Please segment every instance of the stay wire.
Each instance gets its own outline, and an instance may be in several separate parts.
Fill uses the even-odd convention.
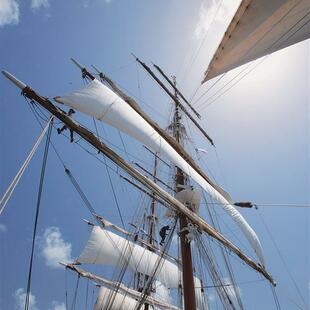
[[[32,276],[33,260],[35,247],[35,243],[38,223],[41,200],[44,182],[44,178],[45,174],[47,160],[52,130],[53,115],[51,119],[47,134],[46,141],[43,158],[41,171],[37,200],[35,218],[32,241],[31,253],[28,274],[27,289],[25,301],[25,305],[24,309],[27,310],[29,309],[30,299],[31,284]]]
[[[38,123],[41,128],[43,129],[43,126],[39,118],[39,116],[34,107],[38,105],[32,100],[30,102],[26,96],[24,96],[25,99],[28,104],[29,107]],[[65,164],[56,148],[51,140],[50,143],[56,155],[60,161],[63,167],[65,167]],[[54,121],[53,123],[53,128],[54,126]]]
[[[193,55],[187,67],[188,71],[186,70],[185,70],[183,78],[181,83],[183,84],[188,76],[188,75],[193,67],[194,64],[201,50],[204,45],[211,27],[215,21],[216,18],[221,7],[223,3],[223,0],[221,0],[213,16],[211,23],[210,23],[208,28],[205,32],[204,36],[201,42],[196,50]],[[199,85],[195,93],[196,93],[201,86],[202,85]],[[187,73],[185,72],[187,71]]]
[[[125,229],[125,225],[121,211],[116,194],[115,190],[110,173],[110,172],[106,165],[106,171],[108,176],[109,182],[111,186],[112,191],[115,202],[118,212],[123,228]],[[93,119],[93,120],[97,136],[98,137],[100,137],[99,134],[96,122],[94,118]],[[106,161],[106,157],[104,156],[103,155],[104,161],[107,165]]]
[[[67,272],[67,268],[65,268],[65,302],[66,308],[64,309],[69,309],[68,306],[68,279]]]
[[[89,279],[87,279],[86,290],[86,297],[85,306],[85,310],[89,309],[88,308],[88,302],[89,288]]]
[[[202,99],[216,84],[227,74],[225,73],[221,75],[207,90],[195,100],[192,104],[194,105],[198,103],[200,99]],[[198,104],[198,106],[200,105],[202,104]],[[227,85],[226,83],[224,86]],[[207,101],[209,99],[208,97]],[[202,105],[204,103],[203,101]]]
[[[276,293],[275,287],[271,284],[270,285],[272,292],[275,303],[277,310],[281,310],[281,308],[278,297]]]
[[[276,243],[275,239],[274,239],[270,230],[267,224],[264,220],[258,208],[256,208],[256,209],[263,224],[274,246],[285,268],[287,273],[288,273],[289,277],[293,284],[301,300],[307,309],[307,304],[297,284],[297,283],[290,272],[285,260],[279,248]]]
[[[73,299],[71,307],[71,310],[75,310],[76,308],[76,304],[78,295],[78,291],[80,278],[80,273],[79,275],[78,273],[76,286]]]
[[[96,221],[99,225],[100,226],[102,226],[101,222],[100,222],[96,216],[96,214],[97,214],[95,210],[92,206],[85,194],[81,188],[79,184],[68,168],[65,168],[65,171],[71,182],[80,196],[83,201],[85,205],[88,209]]]

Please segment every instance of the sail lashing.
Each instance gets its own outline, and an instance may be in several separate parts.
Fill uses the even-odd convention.
[[[58,102],[64,104],[83,113],[93,117],[112,126],[133,137],[157,153],[167,158],[182,170],[195,181],[213,198],[218,201],[221,206],[232,218],[243,232],[257,255],[262,265],[264,265],[264,260],[261,245],[259,239],[254,231],[235,207],[215,188],[196,171],[192,166],[188,164],[164,138],[133,109],[121,98],[110,89],[94,78],[87,86],[68,95],[54,98]]]

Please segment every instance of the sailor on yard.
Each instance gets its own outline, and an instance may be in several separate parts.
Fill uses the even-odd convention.
[[[69,128],[65,125],[64,124],[62,128],[58,128],[57,130],[58,134],[62,133],[65,130]],[[70,108],[67,114],[68,116],[72,117],[72,115],[76,112],[71,108]],[[74,142],[73,135],[73,131],[74,130],[70,129],[70,142],[72,143]]]

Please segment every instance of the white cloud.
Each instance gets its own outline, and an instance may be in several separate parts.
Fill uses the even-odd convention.
[[[70,243],[65,242],[62,237],[62,235],[58,227],[48,227],[45,231],[43,236],[42,245],[42,254],[45,259],[46,265],[53,268],[57,268],[60,267],[59,262],[63,261],[64,262],[72,262],[71,253],[72,247]]]
[[[7,226],[3,224],[0,224],[0,232],[7,232]]]
[[[206,33],[212,24],[221,23],[219,24],[227,23],[230,19],[231,16],[234,12],[234,8],[236,4],[236,1],[229,1],[211,0],[202,3],[199,10],[199,18],[194,31],[194,36],[198,39],[202,38]]]
[[[55,301],[53,301],[52,304],[52,308],[48,309],[51,310],[66,310],[66,307],[64,303],[62,302],[63,303],[59,303]]]
[[[38,9],[42,7],[43,8],[48,8],[49,6],[49,0],[31,0],[31,8],[34,9]]]
[[[22,310],[24,310],[26,297],[26,293],[25,293],[23,288],[20,288],[16,290],[14,294],[14,297],[16,301],[17,309]],[[29,310],[38,310],[38,308],[36,306],[36,297],[30,293],[29,302]]]
[[[9,24],[18,24],[19,20],[19,7],[18,3],[14,0],[0,0],[0,26],[6,25]]]

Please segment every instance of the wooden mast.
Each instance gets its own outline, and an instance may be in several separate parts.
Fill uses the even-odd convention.
[[[183,292],[184,310],[196,310],[196,306],[195,289],[193,272],[192,257],[191,248],[190,243],[186,241],[185,232],[180,234],[180,244],[181,248],[182,268]],[[182,118],[179,109],[179,104],[175,100],[175,109],[174,113],[172,126],[173,130],[173,134],[175,138],[178,143],[183,144],[184,135],[183,126],[181,120]],[[175,178],[176,192],[182,191],[187,182],[187,178],[183,171],[177,167],[176,172]],[[188,226],[188,219],[184,214],[179,214],[180,231]],[[176,88],[176,79],[177,78],[173,77],[173,83]],[[175,98],[179,97],[175,87]]]

